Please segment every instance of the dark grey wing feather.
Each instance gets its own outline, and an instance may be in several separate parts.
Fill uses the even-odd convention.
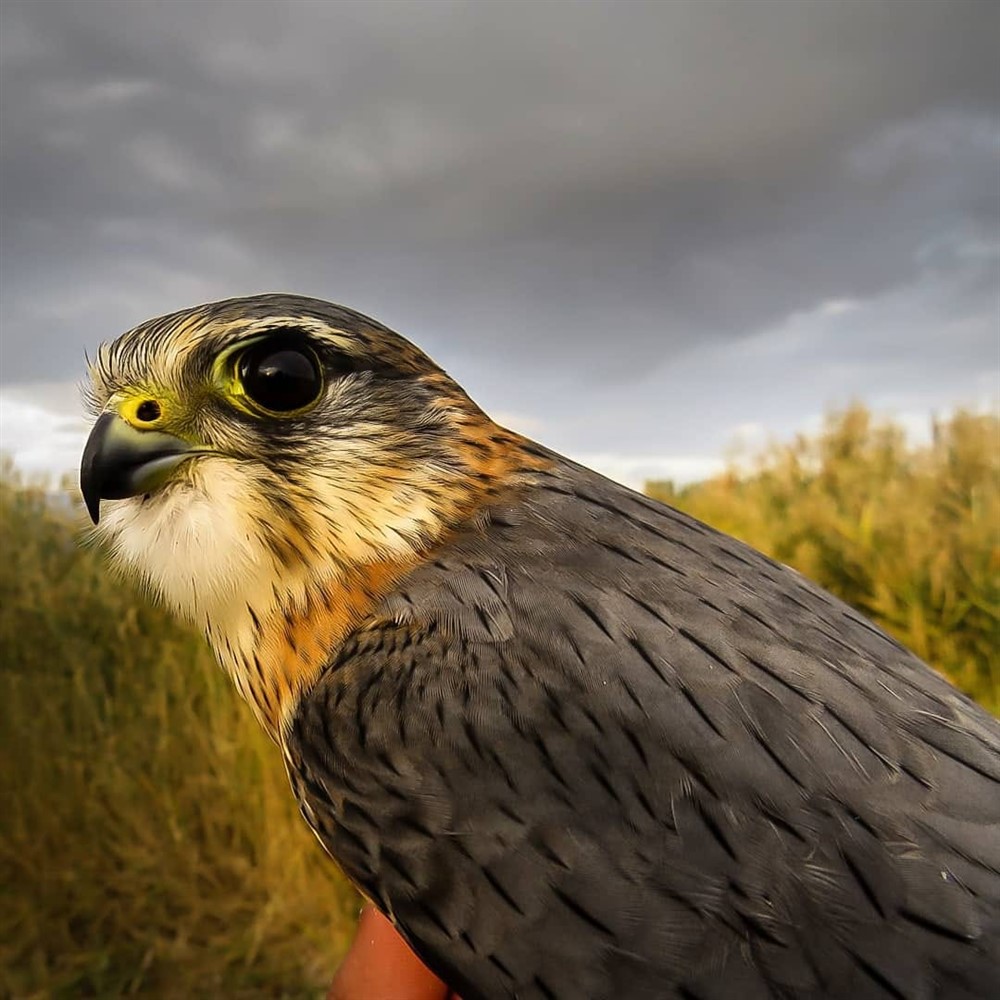
[[[373,624],[352,636],[300,709],[287,747],[290,774],[308,820],[351,878],[394,920],[421,956],[468,1000],[479,998],[726,998],[835,996],[917,998],[983,996],[997,988],[1000,965],[1000,725],[866,620],[792,571],[670,509],[563,461],[514,502],[499,506],[403,583]]]

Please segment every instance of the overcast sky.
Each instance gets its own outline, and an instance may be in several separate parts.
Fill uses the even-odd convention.
[[[375,316],[424,347],[500,420],[634,484],[647,475],[699,476],[711,470],[732,442],[815,427],[823,409],[859,398],[915,427],[957,404],[994,405],[1000,394],[1000,10],[995,0],[662,0],[653,3],[215,2],[4,0],[0,8],[0,415],[3,445],[28,469],[75,467],[83,434],[76,389],[86,350],[153,315],[231,295],[283,289],[329,298]]]

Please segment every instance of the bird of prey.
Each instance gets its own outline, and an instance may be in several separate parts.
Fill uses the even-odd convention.
[[[280,747],[305,820],[354,884],[390,919],[424,962],[463,997],[580,1000],[672,997],[703,1000],[829,997],[917,999],[1000,996],[1000,724],[869,621],[793,571],[668,506],[634,493],[494,423],[444,371],[408,341],[355,311],[300,296],[264,295],[201,306],[147,322],[102,348],[91,369],[95,424],[81,462],[82,495],[115,560],[203,632],[244,699]]]

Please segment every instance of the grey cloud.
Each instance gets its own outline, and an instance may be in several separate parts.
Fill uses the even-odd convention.
[[[899,350],[899,316],[910,316],[906,355],[927,380],[943,362],[969,374],[991,362],[990,325],[997,320],[1000,114],[999,8],[995,3],[946,0],[816,3],[760,2],[476,4],[289,3],[213,4],[6,1],[0,35],[2,380],[54,379],[78,374],[82,349],[147,317],[199,300],[278,287],[321,295],[371,312],[425,346],[499,405],[545,412],[557,432],[611,446],[629,412],[612,386],[630,386],[647,407],[664,394],[655,379],[692,373],[676,400],[703,401],[712,369],[740,384],[737,347],[831,298],[890,303],[858,313],[893,334],[816,325],[807,352],[784,356],[804,374],[837,359],[864,375]],[[619,418],[592,428],[560,421],[550,397],[586,384],[616,400]],[[956,311],[971,315],[958,349],[946,353],[933,326]],[[733,424],[749,393],[774,390],[745,377],[732,398]]]

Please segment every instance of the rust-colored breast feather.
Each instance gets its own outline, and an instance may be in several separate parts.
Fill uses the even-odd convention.
[[[281,600],[266,613],[248,608],[254,635],[242,644],[244,651],[236,665],[239,685],[269,732],[279,739],[284,722],[329,659],[330,650],[336,649],[355,628],[375,626],[386,598],[401,581],[425,562],[426,554],[407,547],[403,556],[372,556],[306,587],[302,601]],[[399,480],[432,497],[442,526],[436,532],[445,546],[452,532],[445,524],[467,524],[485,515],[496,496],[518,490],[527,477],[551,465],[551,458],[525,439],[492,423],[482,413],[457,410],[452,422],[455,453],[461,457],[466,473],[440,486],[420,481],[420,469],[400,469]],[[309,564],[308,535],[289,526],[274,538],[281,548],[278,562],[290,565]],[[393,484],[380,469],[380,488],[366,490],[356,508],[359,519],[374,524],[383,516]]]

